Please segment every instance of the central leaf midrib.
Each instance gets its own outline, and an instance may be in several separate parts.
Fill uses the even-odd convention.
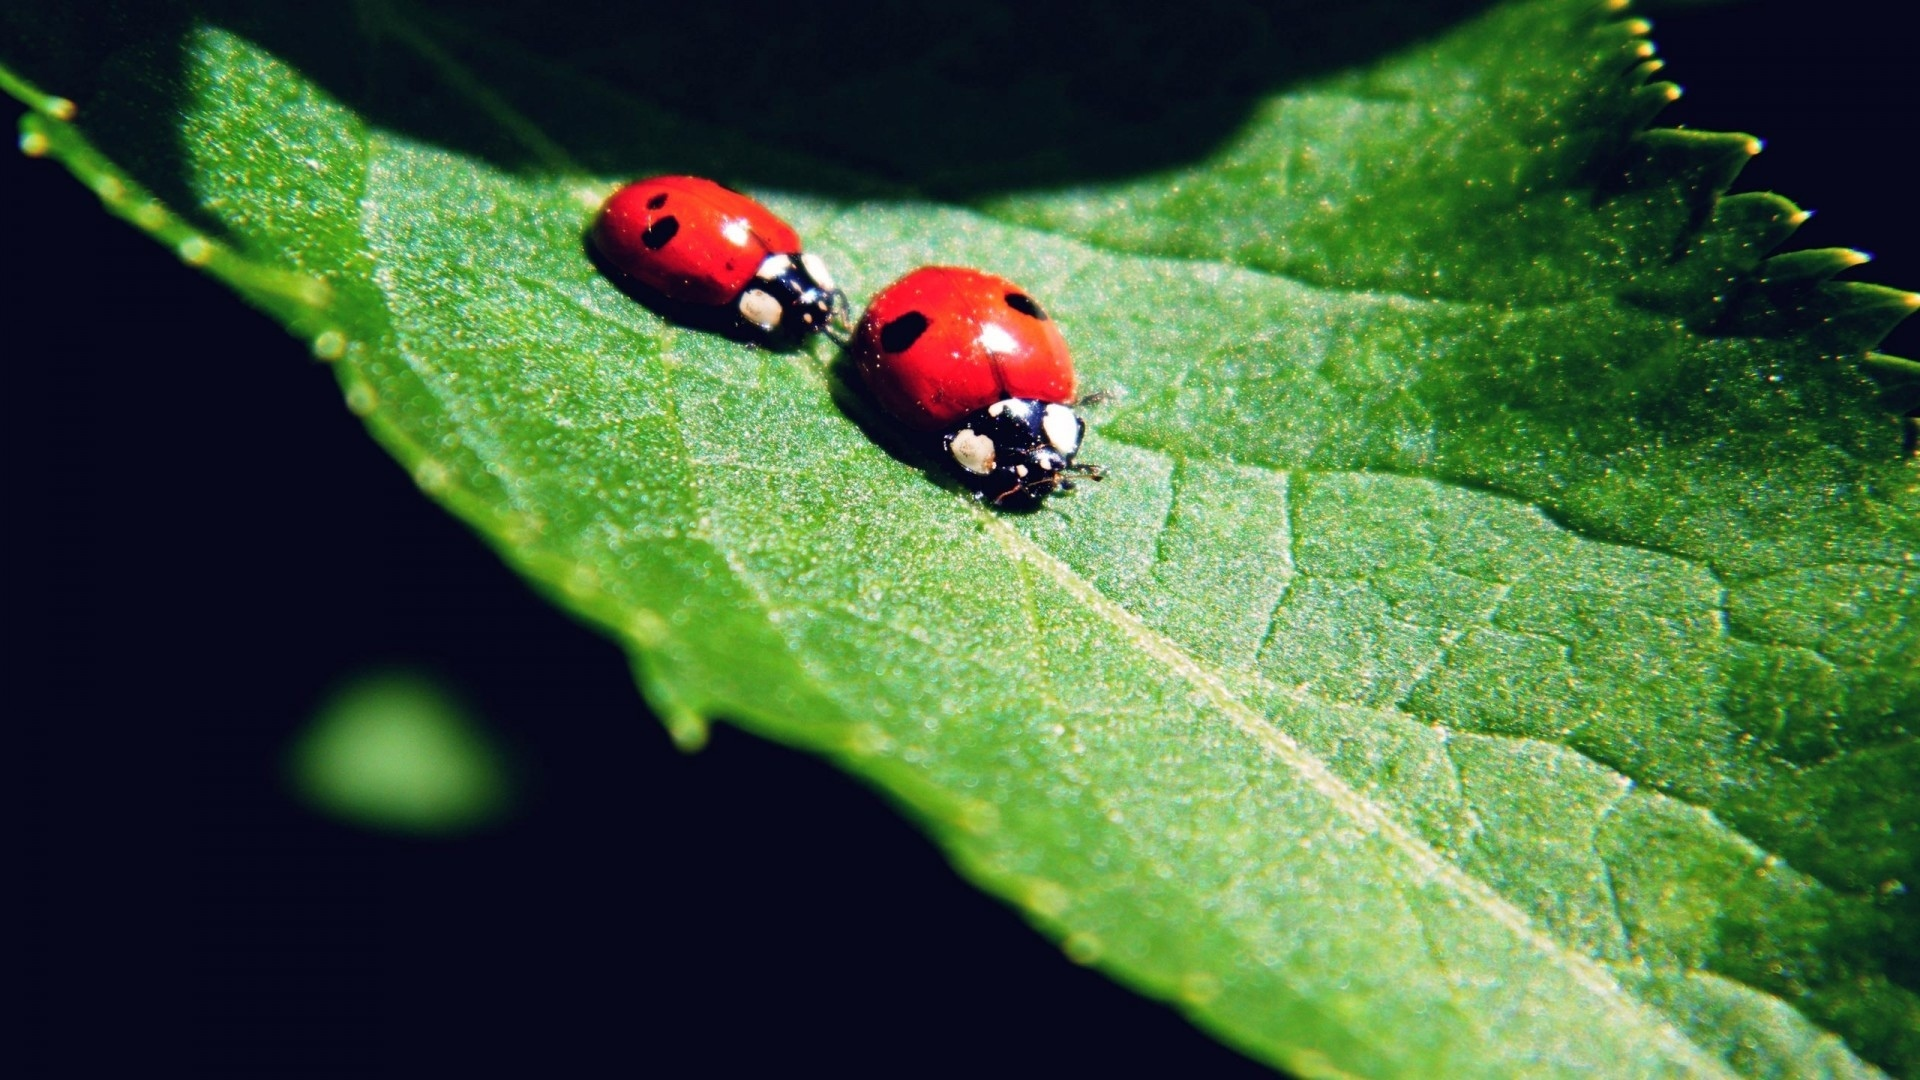
[[[1079,576],[1072,569],[1013,528],[999,513],[975,504],[969,507],[1007,552],[1046,575],[1103,619],[1115,632],[1204,694],[1234,726],[1359,826],[1368,827],[1384,837],[1414,865],[1472,904],[1475,908],[1569,972],[1581,985],[1605,999],[1623,998],[1627,1008],[1654,1014],[1656,1028],[1686,1053],[1707,1062],[1713,1071],[1724,1072],[1723,1063],[1700,1049],[1662,1013],[1624,990],[1597,961],[1569,948],[1534,926],[1532,920],[1489,886],[1470,875],[1405,828],[1390,811],[1357,792],[1279,728],[1247,706],[1220,675]],[[1300,702],[1346,711],[1353,707],[1324,702],[1303,691],[1284,689],[1277,693]]]

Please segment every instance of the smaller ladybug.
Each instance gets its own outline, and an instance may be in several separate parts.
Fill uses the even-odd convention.
[[[923,267],[892,283],[872,301],[854,333],[853,353],[856,366],[878,402],[909,428],[938,436],[940,450],[978,497],[1004,507],[1032,507],[1051,491],[1073,489],[1070,472],[1100,480],[1100,468],[1075,463],[1086,425],[1070,406],[1075,396],[1075,377],[1066,343],[1056,324],[1024,290],[1004,278],[967,268]]]
[[[607,264],[672,304],[685,305],[696,322],[715,316],[723,329],[766,344],[789,344],[809,332],[827,329],[844,301],[822,259],[804,252],[793,228],[752,198],[712,181],[690,176],[663,176],[637,181],[620,189],[605,202],[591,232],[593,245]]]

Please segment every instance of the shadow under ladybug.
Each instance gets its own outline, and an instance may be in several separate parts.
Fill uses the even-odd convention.
[[[1029,482],[1014,471],[1016,465],[1038,454],[1057,454],[1046,440],[1039,407],[1022,416],[988,415],[989,409],[979,410],[981,423],[962,424],[957,430],[931,433],[910,430],[888,417],[886,409],[875,399],[858,372],[851,350],[838,350],[828,368],[830,393],[837,407],[880,449],[902,464],[918,470],[945,490],[967,493],[998,510],[1018,514],[1035,513],[1048,503],[1044,496],[1057,490],[1072,491],[1076,485],[1072,475],[1095,480],[1103,479],[1106,471],[1099,466],[1065,463],[1065,468],[1049,469],[1045,481]],[[991,439],[1002,451],[1006,467],[979,474],[958,467],[952,444],[964,432]],[[1075,416],[1075,436],[1084,434],[1084,423]]]

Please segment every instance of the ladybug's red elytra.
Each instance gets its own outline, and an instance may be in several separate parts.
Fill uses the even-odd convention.
[[[1006,279],[969,268],[923,266],[888,286],[871,303],[854,333],[853,354],[859,372],[879,403],[905,425],[923,433],[939,433],[941,449],[976,495],[1002,506],[1030,506],[1052,491],[1073,488],[1068,472],[1100,479],[1098,467],[1074,464],[1086,427],[1073,410],[1075,376],[1066,343],[1058,327],[1024,290]]]
[[[606,200],[591,233],[594,246],[608,265],[665,299],[678,304],[720,310],[745,336],[768,343],[792,341],[809,332],[826,329],[843,300],[822,260],[801,250],[801,241],[791,226],[753,199],[713,181],[691,176],[662,176],[632,182]]]

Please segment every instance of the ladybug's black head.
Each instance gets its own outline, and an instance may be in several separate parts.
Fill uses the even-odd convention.
[[[825,331],[834,325],[835,311],[844,309],[844,299],[822,260],[809,253],[773,254],[763,261],[754,279],[741,293],[735,304],[743,330],[750,336],[769,343],[790,344],[815,331]]]
[[[1079,473],[1098,480],[1102,474],[1098,467],[1074,464],[1086,425],[1067,405],[1010,397],[967,415],[942,438],[942,449],[957,468],[962,479],[981,498],[1007,508],[1029,508],[1054,490],[1071,490],[1074,485],[1067,473]]]

